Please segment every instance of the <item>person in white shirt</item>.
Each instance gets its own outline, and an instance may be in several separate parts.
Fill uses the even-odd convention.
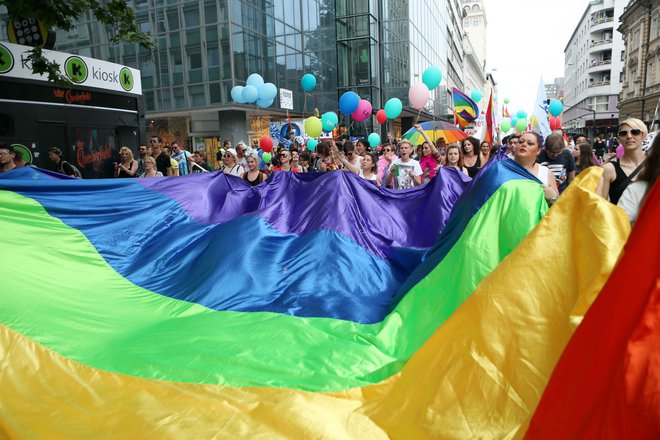
[[[626,187],[617,204],[619,207],[623,208],[632,223],[636,221],[640,209],[648,193],[655,183],[660,173],[660,136],[656,136],[649,150],[642,170],[639,174],[637,181],[633,182]]]
[[[406,189],[421,185],[422,181],[421,177],[423,173],[419,162],[410,158],[410,155],[413,150],[412,144],[407,140],[402,140],[399,145],[400,157],[391,163],[388,170],[387,185],[393,184],[394,189]]]
[[[237,163],[237,151],[233,148],[228,148],[225,152],[223,158],[224,165],[222,168],[223,174],[230,174],[238,177],[243,178],[245,170],[241,165]]]

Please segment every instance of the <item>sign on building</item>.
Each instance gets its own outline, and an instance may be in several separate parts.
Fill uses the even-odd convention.
[[[291,90],[289,90],[281,88],[280,91],[280,108],[284,109],[293,110],[293,94]]]

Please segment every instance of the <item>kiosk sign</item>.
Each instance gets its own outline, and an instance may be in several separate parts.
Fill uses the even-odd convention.
[[[47,50],[43,50],[44,56],[51,61],[57,62],[62,68],[64,75],[77,85],[97,88],[105,90],[138,95],[142,95],[140,74],[139,70],[124,66],[96,59]],[[47,77],[32,73],[32,68],[26,52],[31,49],[25,46],[8,43],[1,43],[0,48],[0,77],[8,77],[33,80],[48,81]]]

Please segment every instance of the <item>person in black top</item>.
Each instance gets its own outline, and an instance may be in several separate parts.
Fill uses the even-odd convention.
[[[558,133],[552,132],[545,141],[545,147],[538,156],[537,163],[548,167],[552,172],[555,178],[560,195],[575,178],[576,167],[574,158],[570,151],[565,149],[564,138]]]
[[[478,150],[479,146],[479,140],[471,136],[462,140],[461,144],[461,148],[463,155],[464,166],[467,170],[470,177],[474,178],[481,167],[481,162],[480,155]]]
[[[619,127],[619,140],[624,148],[623,156],[619,159],[606,163],[603,167],[604,171],[601,180],[597,189],[598,194],[616,204],[626,188],[635,178],[637,174],[641,169],[646,156],[642,148],[642,143],[648,134],[648,130],[643,121],[633,118],[629,118],[622,122]]]
[[[61,159],[62,152],[58,147],[53,147],[48,150],[48,154],[49,158],[55,165],[57,172],[71,177],[75,177],[80,178],[81,174],[77,168],[66,161]]]
[[[153,157],[155,157],[156,161],[157,170],[163,174],[163,176],[168,176],[172,175],[171,168],[171,164],[170,157],[162,151],[163,143],[161,138],[157,136],[152,136],[150,142],[152,149]]]

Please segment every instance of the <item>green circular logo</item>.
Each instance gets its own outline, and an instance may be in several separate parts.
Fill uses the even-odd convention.
[[[86,64],[80,57],[76,56],[70,56],[65,62],[65,71],[67,76],[72,82],[77,83],[82,83],[87,79],[88,75],[88,70]]]
[[[0,44],[0,74],[4,74],[8,72],[13,68],[14,64],[14,58],[12,54],[6,46]]]
[[[133,89],[133,75],[131,71],[128,67],[125,67],[121,69],[120,74],[120,84],[124,90],[129,91]]]
[[[23,157],[23,159],[27,164],[33,163],[34,159],[32,152],[25,146],[21,144],[11,144],[12,148],[17,152],[21,153]]]

